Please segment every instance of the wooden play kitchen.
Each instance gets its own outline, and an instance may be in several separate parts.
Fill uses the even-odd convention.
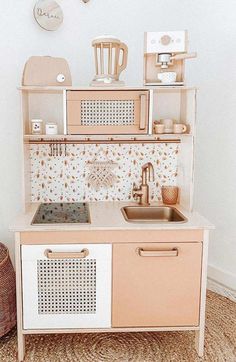
[[[96,74],[91,86],[87,88],[75,87],[62,83],[71,80],[67,64],[56,59],[56,67],[50,67],[41,80],[37,71],[37,60],[40,68],[54,59],[33,59],[35,67],[32,75],[25,69],[21,88],[23,131],[24,165],[24,211],[12,225],[15,235],[17,298],[18,360],[23,362],[25,354],[24,340],[26,335],[37,334],[101,332],[174,331],[195,331],[196,350],[199,356],[204,356],[204,337],[207,259],[210,223],[193,210],[195,125],[196,121],[196,88],[185,85],[183,63],[186,56],[186,32],[146,33],[145,50],[144,86],[133,87],[121,86],[119,75],[126,66],[127,58],[127,47],[118,39],[110,36],[98,38],[93,42]],[[67,180],[64,192],[59,194],[65,184],[59,182],[59,189],[54,190],[53,178],[63,177],[63,167],[68,168],[71,162],[77,161],[77,166],[73,167],[72,190]],[[95,199],[81,198],[75,185],[80,182],[89,183],[89,187],[95,187]],[[169,66],[176,74],[176,84],[161,84],[157,75]],[[45,179],[43,183],[44,198],[36,188],[36,180],[45,169],[50,162],[48,196]],[[114,184],[123,181],[124,188],[129,186],[129,198],[122,201],[120,188],[116,197],[111,195]],[[87,151],[90,157],[87,161],[90,174],[87,179],[82,177],[87,171],[82,168],[80,176],[76,179],[77,168],[81,167],[82,157]],[[148,38],[151,42],[160,40],[170,58],[160,57],[159,47],[147,50]],[[161,198],[153,198],[154,188],[159,188],[161,196],[161,186],[170,186],[162,192],[172,191],[172,195],[166,194],[168,206],[163,204]],[[168,161],[171,165],[177,158],[177,170],[158,179],[168,166],[161,168],[162,164]],[[42,120],[42,132],[38,134],[32,131],[32,120]],[[49,123],[56,125],[57,134],[46,134],[45,127]],[[129,181],[133,171],[140,184],[135,186]],[[157,123],[164,125],[162,134],[155,133]],[[161,148],[145,154],[147,145]],[[125,167],[131,170],[125,180],[121,180]],[[141,165],[136,176],[134,167],[137,163]],[[123,171],[121,163],[124,156],[127,161]],[[32,202],[32,195],[36,193],[38,202]],[[124,155],[122,147],[129,147]],[[172,42],[180,47],[171,48]],[[70,200],[68,192],[72,193]]]

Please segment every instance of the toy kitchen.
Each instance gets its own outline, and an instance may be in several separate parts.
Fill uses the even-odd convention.
[[[199,356],[204,356],[204,336],[207,260],[209,233],[213,226],[193,209],[196,108],[197,88],[185,84],[185,59],[196,57],[196,53],[188,53],[188,31],[168,31],[164,32],[147,32],[144,36],[144,82],[142,86],[130,87],[120,79],[128,64],[128,46],[115,36],[101,36],[92,40],[91,53],[94,57],[95,75],[88,87],[73,87],[69,64],[65,59],[46,56],[33,56],[26,62],[19,91],[22,103],[23,196],[24,210],[16,219],[11,227],[15,234],[17,296],[18,360],[24,361],[26,335],[38,334],[160,331],[194,331],[196,351]]]

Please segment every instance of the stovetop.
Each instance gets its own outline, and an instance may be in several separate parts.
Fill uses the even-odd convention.
[[[87,203],[82,203],[77,202],[73,203],[41,203],[32,221],[32,225],[47,224],[61,224],[90,223],[90,219],[89,208]]]

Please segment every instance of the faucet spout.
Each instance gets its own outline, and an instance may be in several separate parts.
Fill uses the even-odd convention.
[[[151,162],[149,162],[145,164],[142,167],[142,183],[143,185],[147,185],[147,181],[152,182],[153,182],[155,178],[154,177],[154,170],[153,166]]]
[[[135,187],[133,189],[133,193],[132,191],[133,196],[135,199],[139,198],[139,204],[145,206],[150,204],[149,199],[149,188],[148,181],[150,182],[154,181],[154,170],[153,166],[151,162],[148,162],[142,166],[142,183],[140,187],[139,188]]]

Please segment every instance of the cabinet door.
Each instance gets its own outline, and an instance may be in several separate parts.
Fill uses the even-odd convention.
[[[199,322],[200,287],[201,271],[201,265],[202,243],[144,243],[142,244],[118,244],[113,246],[113,290],[112,323],[112,327],[137,327],[184,326],[197,326]]]
[[[23,325],[25,329],[102,328],[111,327],[111,245],[92,244],[78,245],[22,245],[22,252],[23,306]]]
[[[68,134],[143,134],[147,133],[148,127],[148,119],[149,91],[117,90],[107,90],[95,91],[92,90],[88,91],[67,91],[67,128]]]

